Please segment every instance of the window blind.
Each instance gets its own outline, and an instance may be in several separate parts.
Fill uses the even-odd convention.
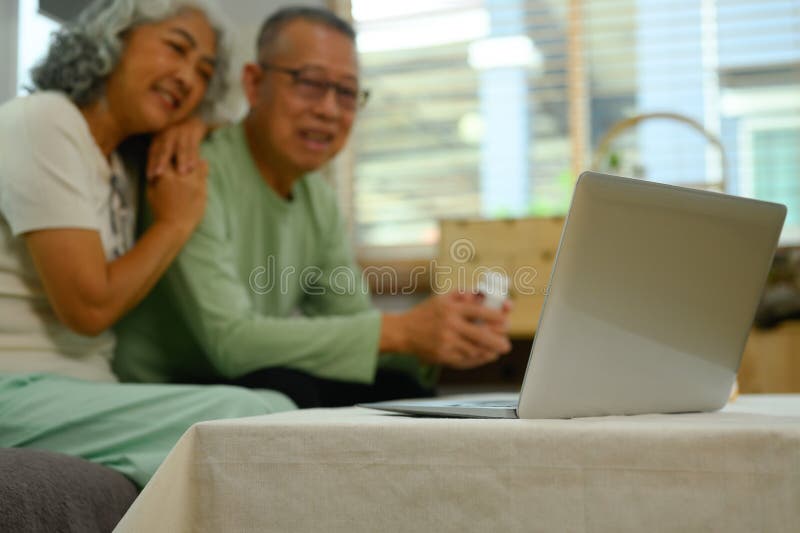
[[[365,82],[372,90],[372,99],[357,121],[353,146],[355,163],[352,178],[355,241],[363,249],[378,251],[400,246],[433,246],[437,240],[438,219],[456,217],[498,217],[565,213],[577,170],[594,166],[602,170],[785,202],[791,208],[783,241],[800,240],[800,162],[796,145],[800,121],[800,3],[795,0],[590,0],[511,0],[407,2],[397,7],[367,0],[353,0],[352,12],[359,34],[359,48]],[[622,128],[609,138],[608,133],[614,127]]]

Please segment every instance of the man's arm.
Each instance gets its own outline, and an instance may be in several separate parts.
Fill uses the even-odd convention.
[[[383,355],[410,354],[423,364],[434,365],[443,364],[456,368],[472,368],[494,360],[511,348],[506,336],[505,323],[509,309],[495,310],[484,307],[477,295],[452,293],[427,300],[404,313],[382,315],[378,351]],[[346,315],[371,309],[371,304],[366,285],[353,256],[352,248],[346,234],[344,219],[339,211],[333,191],[320,187],[318,199],[319,211],[324,213],[326,235],[318,263],[318,278],[303,302],[303,311],[310,315]],[[381,271],[381,275],[392,275],[391,270]],[[402,367],[409,367],[406,361]],[[410,366],[417,367],[419,363]]]
[[[265,367],[287,366],[325,378],[363,382],[372,381],[376,366],[381,317],[377,311],[367,309],[344,316],[294,317],[286,318],[270,317],[258,314],[251,304],[251,288],[237,274],[235,251],[225,233],[222,195],[211,191],[204,219],[167,275],[168,284],[177,304],[210,361],[223,376],[234,378]]]

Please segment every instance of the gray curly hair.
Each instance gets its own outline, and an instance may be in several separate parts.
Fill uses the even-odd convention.
[[[31,78],[37,90],[55,90],[65,93],[79,108],[89,105],[101,97],[108,76],[120,61],[124,45],[123,38],[125,32],[138,25],[167,19],[185,9],[197,9],[205,14],[216,36],[216,68],[200,107],[201,114],[207,119],[212,119],[216,102],[223,97],[227,89],[226,75],[229,63],[229,46],[225,24],[216,10],[204,0],[96,0],[82,12],[75,23],[67,25],[53,34],[46,57],[31,70]]]

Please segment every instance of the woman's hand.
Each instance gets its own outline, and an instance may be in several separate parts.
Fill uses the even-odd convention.
[[[147,173],[148,181],[152,181],[159,177],[172,167],[179,173],[185,173],[193,171],[200,162],[200,144],[209,130],[208,125],[198,117],[190,117],[164,130],[154,136],[150,147],[148,156]]]
[[[180,173],[169,167],[154,181],[150,181],[147,186],[147,198],[152,210],[155,224],[166,224],[177,229],[188,238],[203,217],[207,196],[207,179],[208,166],[204,160],[199,159],[195,164],[192,170],[185,173]]]

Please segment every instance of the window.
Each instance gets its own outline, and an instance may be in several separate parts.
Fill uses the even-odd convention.
[[[577,173],[589,167],[668,182],[725,191],[786,203],[790,210],[782,241],[800,243],[800,164],[797,147],[800,131],[800,5],[794,0],[449,0],[409,1],[398,3],[351,0],[365,82],[372,90],[372,99],[359,118],[354,135],[351,192],[354,238],[363,255],[433,255],[440,218],[565,214]]]
[[[31,86],[30,75],[30,70],[47,52],[50,41],[50,34],[59,28],[58,23],[39,13],[38,0],[19,0],[19,15],[17,73],[17,95],[27,94],[26,87]]]

